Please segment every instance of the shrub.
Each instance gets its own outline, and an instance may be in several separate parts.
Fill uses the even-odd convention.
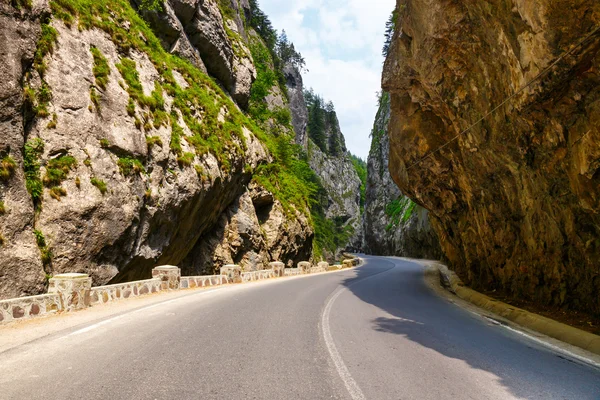
[[[13,175],[16,167],[16,163],[10,155],[6,155],[0,162],[0,180],[5,182],[9,180]]]
[[[110,147],[110,143],[108,139],[104,138],[103,138],[101,139],[100,140],[100,145],[102,148],[106,148]]]
[[[98,188],[98,189],[101,193],[103,196],[107,191],[107,187],[106,183],[102,180],[94,177],[91,177],[90,181],[92,185],[93,185]]]

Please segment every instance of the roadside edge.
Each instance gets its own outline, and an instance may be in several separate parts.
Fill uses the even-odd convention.
[[[424,266],[427,284],[439,294],[456,303],[467,303],[458,305],[468,309],[494,321],[557,350],[565,351],[580,360],[600,368],[600,336],[590,333],[494,299],[465,286],[458,276],[445,265],[436,261],[411,259],[405,258],[405,260],[418,263]],[[431,287],[436,284],[438,288]]]

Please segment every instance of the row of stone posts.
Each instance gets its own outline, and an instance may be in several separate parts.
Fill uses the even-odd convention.
[[[70,311],[87,308],[90,304],[90,294],[92,286],[92,279],[86,274],[72,273],[57,275],[50,279],[48,293],[53,294],[59,294],[61,301],[61,311]],[[152,269],[152,278],[158,278],[161,282],[161,290],[178,290],[180,287],[181,275],[180,268],[176,266],[160,266]],[[226,276],[228,283],[242,283],[242,270],[240,266],[236,265],[223,265],[220,270],[220,276]],[[285,264],[278,261],[268,263],[274,277],[283,277],[285,274]],[[298,263],[299,272],[303,274],[310,273],[313,267],[310,262],[304,261]],[[343,267],[350,267],[358,264],[358,259],[349,259],[343,261]],[[329,267],[328,262],[319,262],[317,268],[321,271],[327,271]],[[338,268],[342,267],[340,264]]]

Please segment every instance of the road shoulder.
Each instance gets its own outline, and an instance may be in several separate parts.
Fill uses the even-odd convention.
[[[580,362],[600,368],[600,336],[595,335],[513,306],[491,298],[464,286],[458,277],[444,265],[436,261],[403,258],[404,260],[421,264],[425,269],[425,282],[435,293],[460,307],[525,336],[551,349]]]

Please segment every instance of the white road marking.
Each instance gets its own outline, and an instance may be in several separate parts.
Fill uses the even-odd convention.
[[[135,310],[126,313],[97,323],[73,332],[61,338],[79,335],[93,330],[108,324],[125,317],[133,314],[151,309],[160,306],[168,304],[184,299],[188,298],[190,296],[184,296],[178,298],[158,303],[151,305]],[[220,288],[198,293],[193,296],[207,295],[207,294],[216,292],[223,289]]]
[[[334,293],[326,305],[322,317],[322,330],[325,343],[331,358],[340,377],[344,383],[346,388],[353,400],[366,400],[366,399],[362,391],[356,382],[352,377],[348,369],[338,351],[336,347],[330,330],[329,319],[331,309],[334,302],[346,288],[341,288],[335,293]]]
[[[504,324],[499,324],[503,327],[513,332],[523,336],[554,351],[556,353],[569,357],[578,361],[595,367],[600,369],[600,363],[594,361],[585,357],[578,355],[567,350],[554,345],[541,339],[537,338],[522,331],[513,328]]]

